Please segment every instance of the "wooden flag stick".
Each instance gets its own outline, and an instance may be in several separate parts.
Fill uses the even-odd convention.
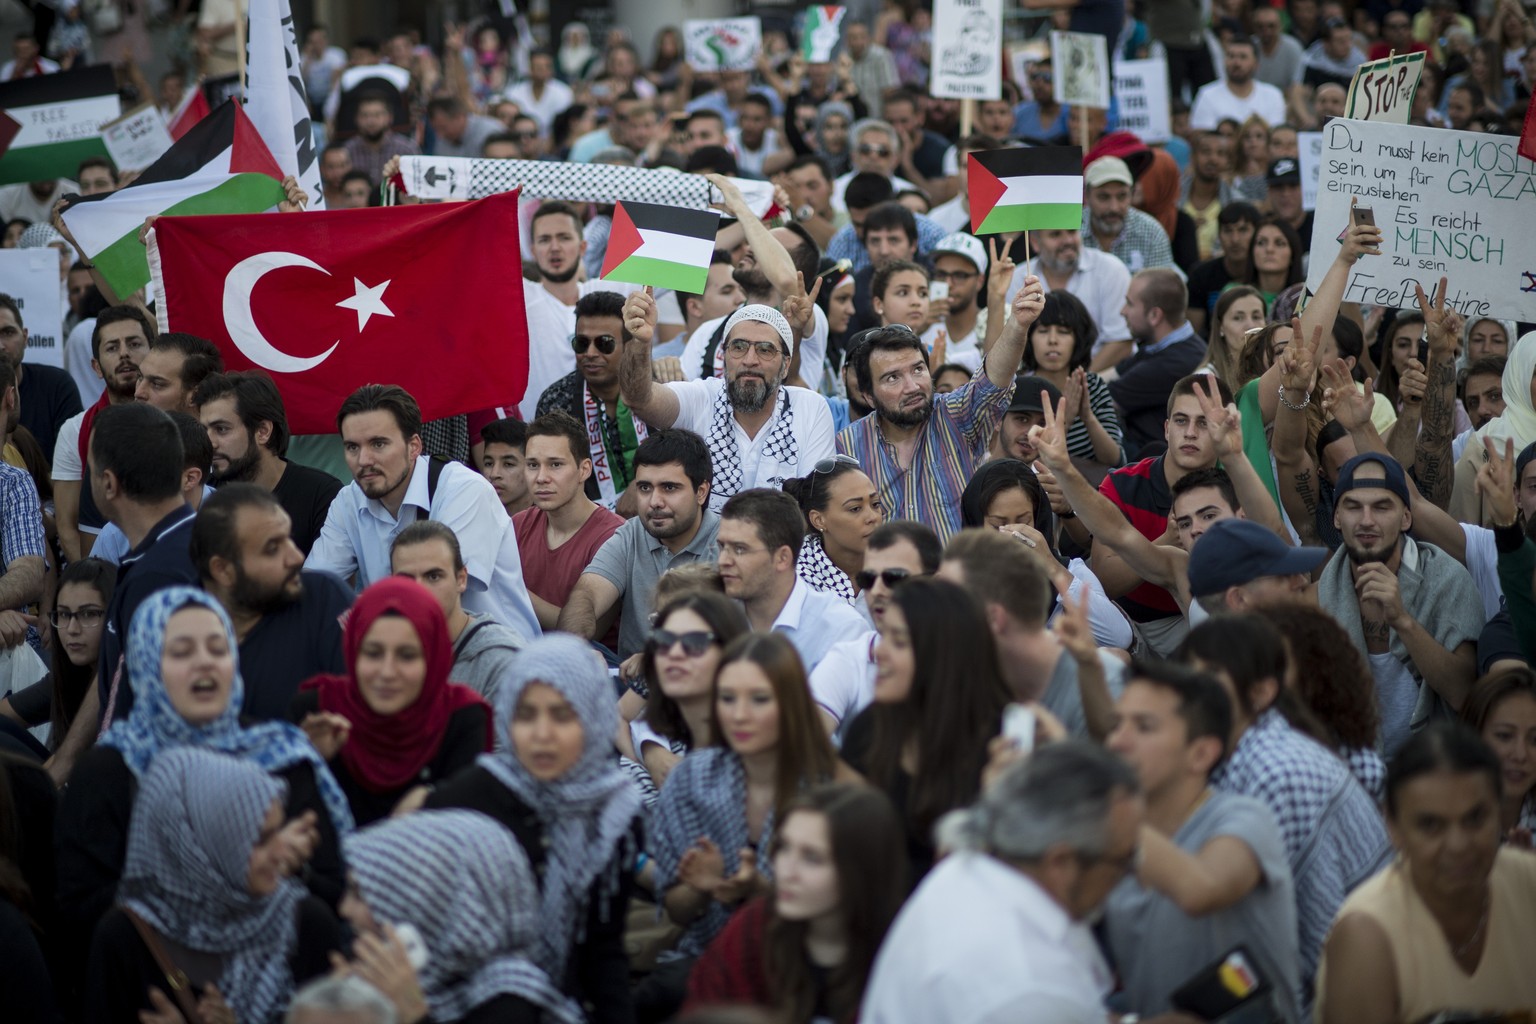
[[[237,45],[237,78],[239,89],[236,94],[244,102],[248,101],[248,89],[246,81],[246,6],[244,0],[236,0],[236,19],[235,26]]]
[[[1079,119],[1079,129],[1082,146],[1085,152],[1092,146],[1092,142],[1088,138],[1088,116],[1087,107],[1081,105],[1078,107]]]
[[[972,126],[974,115],[975,100],[971,98],[962,99],[960,114],[960,127],[959,138],[964,139],[972,133]]]

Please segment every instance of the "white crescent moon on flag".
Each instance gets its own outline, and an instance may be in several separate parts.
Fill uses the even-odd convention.
[[[325,360],[339,345],[339,340],[323,353],[303,359],[279,350],[266,339],[255,325],[251,308],[251,295],[257,283],[268,271],[288,267],[302,267],[318,271],[330,277],[330,272],[310,259],[291,252],[269,251],[246,258],[234,266],[227,275],[224,285],[222,308],[226,329],[232,341],[243,355],[258,365],[273,372],[286,373],[299,373],[315,367]]]

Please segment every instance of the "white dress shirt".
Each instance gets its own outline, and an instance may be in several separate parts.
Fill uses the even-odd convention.
[[[1025,1021],[1055,1024],[1104,1024],[1108,1016],[1102,1001],[1110,989],[1111,975],[1086,926],[1070,919],[1061,907],[1028,876],[992,857],[976,852],[959,852],[944,859],[929,874],[897,916],[877,956],[859,1013],[862,1024],[930,1024],[939,1020],[977,1024],[1014,1024]]]
[[[783,633],[797,650],[808,674],[817,667],[834,644],[862,636],[868,630],[864,618],[847,602],[829,593],[812,588],[797,576],[791,593],[772,626],[773,631]]]
[[[788,395],[796,446],[795,461],[787,462],[765,452],[766,444],[782,412],[780,399],[775,397],[773,415],[758,431],[755,437],[749,437],[736,419],[732,416],[732,432],[741,457],[740,491],[761,486],[778,490],[785,480],[810,474],[816,463],[835,454],[835,431],[829,407],[825,399],[814,391],[786,385],[781,388]],[[679,403],[679,413],[672,426],[693,431],[708,440],[711,436],[715,402],[726,385],[720,377],[704,380],[674,382],[662,385],[672,390]],[[731,495],[712,490],[709,497],[710,509],[718,514]]]
[[[359,590],[392,574],[390,547],[395,536],[410,524],[426,517],[450,527],[457,535],[470,583],[462,598],[466,611],[487,615],[533,639],[542,635],[524,580],[515,531],[494,489],[484,477],[459,463],[445,464],[430,500],[428,494],[429,458],[424,455],[417,458],[398,515],[391,515],[381,502],[366,497],[355,481],[344,487],[333,500],[324,525],[305,563],[306,568],[328,571],[345,580],[356,575]]]
[[[1114,342],[1130,340],[1131,334],[1123,311],[1132,274],[1124,263],[1112,254],[1084,247],[1081,251],[1077,270],[1068,281],[1066,289],[1081,301],[1100,330],[1092,348],[1095,355],[1104,345]],[[1024,267],[1016,269],[1007,294],[1009,307],[1027,275],[1038,275],[1045,292],[1052,291],[1051,286],[1039,269],[1039,257],[1033,257]]]
[[[854,717],[873,701],[876,671],[873,652],[879,634],[870,629],[865,635],[833,644],[810,674],[809,687],[814,704],[839,722],[832,739],[840,747],[847,727]]]

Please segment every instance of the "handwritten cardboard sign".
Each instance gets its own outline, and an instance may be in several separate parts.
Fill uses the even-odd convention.
[[[1426,54],[1419,52],[1394,56],[1359,65],[1351,83],[1346,104],[1346,116],[1353,119],[1405,124],[1409,121],[1415,93],[1422,75]]]
[[[169,149],[173,141],[159,109],[153,103],[146,103],[102,127],[102,137],[110,156],[119,170],[143,170],[152,164]]]

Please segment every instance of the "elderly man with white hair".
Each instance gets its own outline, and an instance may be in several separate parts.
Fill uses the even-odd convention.
[[[656,305],[650,289],[630,294],[623,311],[624,349],[619,374],[621,398],[635,416],[653,429],[684,428],[704,437],[713,462],[713,482],[709,498],[709,508],[717,514],[732,495],[755,487],[779,488],[786,479],[808,475],[818,462],[835,454],[833,422],[825,399],[809,389],[787,385],[797,332],[811,320],[813,305],[804,293],[785,299],[785,314],[762,304],[744,305],[727,320],[722,346],[725,356],[724,377],[658,384],[652,378],[651,343],[657,319]]]

